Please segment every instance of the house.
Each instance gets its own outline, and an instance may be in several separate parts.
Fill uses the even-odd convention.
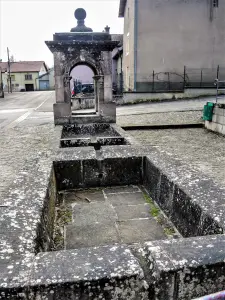
[[[38,77],[39,85],[39,90],[54,90],[55,88],[55,83],[54,72],[54,68],[50,68],[47,72],[43,74]]]
[[[120,0],[119,13],[119,17],[124,17],[124,26],[123,47],[124,51],[123,60],[124,86],[125,90],[135,92],[147,92],[165,90],[182,90],[185,86],[196,88],[204,87],[206,88],[213,87],[214,80],[218,77],[225,79],[225,61],[224,57],[225,51],[225,1],[215,0],[203,0],[199,1],[185,0]]]
[[[44,61],[20,61],[18,62],[11,62],[10,65],[11,80],[12,88],[13,91],[30,91],[39,90],[40,88],[39,81],[39,77],[44,74],[48,72],[48,69]],[[6,91],[8,90],[9,82],[8,62],[0,62],[0,68],[2,73],[4,90]]]

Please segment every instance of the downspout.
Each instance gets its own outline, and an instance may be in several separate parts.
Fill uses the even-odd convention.
[[[137,89],[137,45],[138,39],[137,35],[138,31],[138,0],[135,0],[134,6],[135,4],[134,10],[135,14],[134,12],[134,90],[136,93]]]

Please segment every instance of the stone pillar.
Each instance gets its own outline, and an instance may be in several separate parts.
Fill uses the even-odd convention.
[[[59,52],[55,52],[54,55],[54,59],[55,81],[55,86],[56,102],[53,106],[54,116],[54,121],[55,125],[59,125],[64,124],[69,122],[69,118],[71,117],[71,106],[70,95],[68,91],[68,87],[67,80],[64,75],[63,72],[64,72],[63,68],[65,57],[63,53]]]
[[[55,52],[54,55],[54,64],[55,82],[55,89],[56,99],[56,103],[60,102],[60,103],[64,102],[64,90],[63,73],[62,65],[61,61],[62,53],[58,52]]]
[[[113,101],[112,90],[112,53],[108,51],[103,51],[102,53],[103,63],[102,67],[104,71],[104,101],[105,103],[109,103]]]
[[[104,97],[104,76],[100,75],[102,76],[99,76],[98,87],[98,111],[101,115],[103,113]]]
[[[69,73],[70,72],[68,72],[64,74],[64,79],[63,77],[64,83],[64,101],[65,103],[69,103],[71,106],[71,96],[70,83],[71,77]]]
[[[104,75],[104,81],[102,82],[103,86],[102,85],[103,90],[103,94],[102,101],[99,100],[99,111],[104,118],[108,122],[116,122],[116,104],[113,100],[112,89],[112,53],[108,51],[104,51],[101,53],[102,57],[101,65]]]
[[[98,112],[99,110],[99,82],[98,82],[101,77],[102,76],[96,75],[94,77],[93,75],[94,83],[94,87],[95,103],[95,111]]]

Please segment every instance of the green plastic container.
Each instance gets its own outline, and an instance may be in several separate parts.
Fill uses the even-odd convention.
[[[210,102],[206,102],[208,103],[204,106],[203,115],[203,120],[208,121],[212,121],[213,114],[214,104],[215,103]]]

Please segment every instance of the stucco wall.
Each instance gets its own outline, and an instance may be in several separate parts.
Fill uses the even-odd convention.
[[[124,17],[124,28],[123,49],[123,59],[124,89],[126,90],[130,89],[133,90],[134,88],[134,0],[127,0]]]
[[[142,0],[138,2],[138,46],[137,69],[137,81],[148,81],[153,70],[156,72],[177,72],[183,74],[184,65],[190,68],[215,68],[219,65],[225,68],[225,1],[219,1],[219,8],[212,8],[213,14],[210,19],[210,0],[151,0]]]

